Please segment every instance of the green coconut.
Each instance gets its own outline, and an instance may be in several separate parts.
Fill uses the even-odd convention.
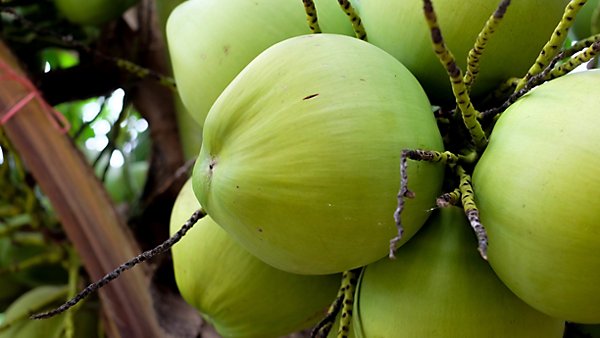
[[[434,53],[429,30],[423,12],[423,2],[419,0],[408,1],[360,0],[360,14],[370,42],[384,49],[401,61],[419,80],[433,101],[452,102],[454,99],[446,72]],[[512,1],[503,20],[488,41],[486,49],[480,60],[480,71],[472,92],[476,96],[481,95],[495,88],[506,79],[513,77],[522,77],[534,62],[541,49],[552,34],[553,30],[560,20],[568,0],[522,0]],[[479,33],[500,2],[496,0],[474,0],[466,1],[444,0],[435,0],[433,3],[445,42],[456,58],[459,66],[465,71],[468,52],[473,46]]]
[[[359,281],[355,303],[353,326],[357,337],[377,338],[381,337],[476,338],[528,338],[532,337],[561,338],[564,330],[564,321],[547,316],[529,306],[510,292],[495,275],[491,268],[479,255],[476,249],[477,241],[461,209],[453,207],[437,211],[415,238],[397,251],[397,260],[384,259],[366,267]]]
[[[473,182],[482,221],[487,230],[489,238],[488,256],[491,265],[503,282],[516,294],[532,306],[549,315],[579,323],[600,324],[600,210],[597,196],[600,191],[600,177],[597,172],[600,165],[600,134],[598,130],[600,123],[600,71],[585,71],[564,76],[537,87],[508,108],[499,119],[491,135],[489,143],[474,171]]]
[[[279,336],[310,327],[324,317],[326,308],[335,299],[341,275],[313,276],[296,275],[278,270],[264,263],[245,250],[207,215],[197,223],[173,249],[174,272],[178,287],[184,299],[201,312],[223,337],[266,338]],[[200,207],[193,193],[190,179],[182,189],[173,207],[171,219],[171,233],[176,232],[192,213]]]
[[[302,0],[190,0],[178,6],[171,14],[167,23],[167,39],[175,77],[180,95],[186,107],[194,119],[202,126],[210,108],[216,99],[234,77],[253,59],[264,50],[278,42],[291,37],[310,33]],[[336,1],[324,0],[315,0],[320,26],[323,32],[353,35],[353,30],[350,22]]]
[[[227,88],[214,104],[206,120],[202,149],[194,169],[194,190],[200,202],[215,221],[220,224],[249,251],[267,263],[286,271],[305,274],[324,274],[340,272],[373,262],[388,253],[390,239],[397,235],[394,218],[400,179],[400,153],[404,148],[443,150],[442,140],[425,93],[410,72],[394,58],[382,50],[361,40],[341,35],[316,34],[292,38],[275,45],[253,60]],[[401,244],[410,238],[425,221],[443,180],[443,166],[412,161],[409,167],[410,187],[417,197],[409,200],[403,215],[405,233]]]

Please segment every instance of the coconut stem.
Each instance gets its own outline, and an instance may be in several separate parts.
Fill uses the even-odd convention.
[[[354,30],[356,37],[362,40],[367,40],[367,34],[361,20],[360,16],[356,13],[349,0],[338,0],[339,5],[350,20]]]
[[[535,86],[539,85],[542,82],[550,79],[549,74],[550,72],[558,74],[558,71],[554,69],[555,65],[564,58],[571,57],[577,53],[587,48],[590,52],[594,53],[593,49],[598,47],[596,46],[592,47],[596,42],[600,41],[600,34],[597,34],[577,42],[567,49],[564,50],[554,57],[554,58],[542,73],[532,76],[521,90],[515,92],[514,90],[521,79],[516,78],[512,78],[503,83],[494,93],[494,97],[497,98],[505,97],[509,91],[512,93],[506,101],[499,107],[487,110],[488,111],[481,112],[480,117],[484,119],[492,116],[496,116],[505,110],[519,98],[525,94]],[[570,71],[582,63],[588,61],[585,59],[579,59],[582,61],[573,61]]]
[[[400,188],[399,192],[397,196],[397,209],[395,210],[394,217],[397,230],[397,235],[390,240],[389,259],[395,259],[395,251],[397,247],[397,243],[401,240],[404,231],[401,219],[401,214],[404,209],[405,197],[412,197],[413,193],[408,190],[408,182],[407,165],[407,161],[410,151],[405,149],[401,152],[400,167]]]
[[[458,204],[460,202],[461,198],[461,193],[460,188],[456,188],[454,191],[445,193],[436,199],[436,204],[439,208],[443,208]]]
[[[362,270],[362,267],[343,272],[342,277],[341,284],[334,302],[330,306],[325,317],[311,330],[311,338],[328,336],[339,313],[341,312],[340,324],[337,337],[348,337],[350,322],[352,314],[353,300],[358,279]]]
[[[305,10],[307,17],[307,21],[310,29],[313,34],[320,33],[321,33],[321,30],[318,22],[317,11],[314,2],[311,0],[303,0],[303,2]]]
[[[359,276],[362,268],[351,270],[344,272],[342,280],[342,288],[344,292],[344,298],[342,306],[341,313],[340,323],[337,335],[337,338],[348,338],[349,334],[352,316],[355,292],[358,281]]]
[[[576,15],[587,0],[571,0],[566,7],[563,16],[552,34],[551,38],[545,45],[534,63],[528,71],[526,75],[520,80],[515,89],[515,93],[524,88],[530,79],[532,77],[542,72],[559,52],[567,36],[568,30],[571,26],[574,20]]]
[[[140,79],[152,79],[156,81],[161,85],[165,87],[169,88],[174,91],[178,91],[176,85],[174,78],[161,74],[152,70],[148,68],[143,67],[128,60],[120,58],[112,57],[108,57],[108,59],[116,64],[116,66],[126,71],[131,74],[136,76]]]
[[[486,231],[479,218],[479,211],[476,205],[471,181],[471,177],[459,164],[456,168],[460,179],[460,183],[459,187],[461,194],[461,200],[464,211],[476,235],[478,242],[478,250],[481,256],[485,260],[487,260],[487,252],[488,240]]]
[[[407,155],[409,159],[434,163],[442,163],[447,164],[445,163],[451,164],[455,163],[459,160],[460,156],[458,156],[448,151],[442,152],[426,150],[418,149],[416,150],[407,150]]]
[[[531,77],[522,89],[514,93],[499,107],[485,111],[480,113],[480,118],[485,119],[493,116],[497,118],[504,111],[512,104],[536,86],[542,83],[564,75],[568,73],[580,65],[590,60],[594,57],[600,54],[600,35],[581,41],[568,49],[556,55],[544,71]],[[557,66],[558,62],[565,58],[573,55],[578,52],[585,48],[582,52],[572,57],[561,65]]]
[[[467,68],[463,80],[467,89],[470,89],[477,77],[479,70],[480,58],[484,51],[490,37],[492,36],[502,20],[511,1],[509,0],[502,0],[493,14],[487,20],[484,27],[476,39],[474,47],[469,51],[467,61]]]
[[[390,240],[390,244],[389,259],[395,259],[395,251],[397,247],[397,243],[401,240],[404,231],[401,218],[401,214],[404,209],[405,198],[413,198],[415,193],[408,189],[407,159],[419,161],[424,161],[432,163],[440,163],[452,165],[456,164],[458,161],[463,160],[466,162],[471,162],[474,153],[469,153],[466,155],[456,155],[448,151],[442,152],[418,149],[414,150],[406,149],[402,151],[400,161],[400,189],[397,198],[397,207],[394,213],[394,218],[397,230],[397,236],[396,236]]]
[[[590,46],[584,50],[580,53],[572,57],[567,61],[553,68],[543,79],[548,81],[566,74],[570,72],[577,67],[586,62],[587,62],[600,53],[600,41],[596,41]]]
[[[130,269],[136,265],[145,261],[172,248],[176,243],[180,241],[187,232],[202,218],[207,215],[203,209],[199,209],[193,213],[189,219],[185,223],[175,234],[154,248],[144,252],[121,265],[111,272],[107,274],[99,280],[89,285],[75,296],[57,308],[46,312],[32,315],[31,319],[43,319],[52,317],[61,313],[72,307],[84,299],[92,293],[96,291],[118,277],[125,271]]]
[[[344,300],[344,288],[341,286],[334,301],[330,306],[327,311],[325,317],[312,329],[311,334],[311,338],[322,337],[327,337],[329,334],[332,328],[337,316],[342,308],[342,304]]]
[[[565,53],[565,57],[569,57],[582,50],[586,48],[591,46],[594,42],[600,41],[600,34],[596,34],[584,39],[580,40],[575,43],[570,47],[564,50],[563,53]]]
[[[445,45],[443,38],[431,0],[423,0],[424,5],[423,7],[427,23],[430,29],[434,50],[439,60],[445,68],[450,79],[452,89],[458,106],[461,112],[464,124],[466,126],[477,149],[482,150],[487,144],[487,138],[478,120],[479,112],[473,106],[470,99],[468,89],[464,81],[462,72],[450,50]]]

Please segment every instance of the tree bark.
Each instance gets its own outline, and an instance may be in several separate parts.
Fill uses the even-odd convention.
[[[7,135],[42,189],[50,200],[61,222],[66,233],[78,252],[88,273],[92,279],[98,279],[119,265],[137,254],[139,250],[117,214],[101,183],[97,179],[89,166],[67,136],[63,134],[50,122],[47,109],[39,97],[27,104],[3,125]],[[152,302],[149,285],[149,279],[144,273],[143,269],[138,268],[126,273],[100,291],[104,314],[108,321],[107,334],[111,337],[137,337],[144,338],[165,336],[158,323]],[[20,99],[31,93],[32,91],[13,79],[7,78],[5,69],[0,87],[0,115],[6,112]],[[24,76],[15,59],[4,43],[0,41],[0,59],[20,76]]]

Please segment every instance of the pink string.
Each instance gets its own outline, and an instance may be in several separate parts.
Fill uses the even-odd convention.
[[[52,123],[60,132],[64,134],[70,129],[70,125],[67,119],[63,115],[48,104],[42,97],[40,93],[32,83],[26,78],[18,74],[7,64],[0,58],[0,68],[4,73],[0,78],[1,79],[11,80],[19,83],[26,88],[30,92],[26,96],[18,100],[16,104],[11,107],[8,111],[3,114],[0,114],[0,126],[5,124],[6,122],[20,111],[29,103],[34,100],[37,100],[41,105]]]

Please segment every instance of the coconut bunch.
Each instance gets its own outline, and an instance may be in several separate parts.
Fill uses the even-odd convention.
[[[179,92],[189,113],[204,127],[202,143],[191,180],[181,194],[189,206],[174,209],[173,232],[199,207],[207,213],[198,229],[212,228],[211,234],[189,234],[173,252],[179,291],[226,337],[274,337],[318,323],[312,335],[325,337],[338,317],[334,335],[366,337],[562,337],[566,322],[600,324],[600,216],[596,194],[600,189],[599,163],[600,71],[566,74],[599,53],[598,37],[585,38],[570,47],[564,40],[584,1],[401,1],[189,0],[175,9],[168,20],[167,37]],[[296,320],[291,325],[276,315]]]

